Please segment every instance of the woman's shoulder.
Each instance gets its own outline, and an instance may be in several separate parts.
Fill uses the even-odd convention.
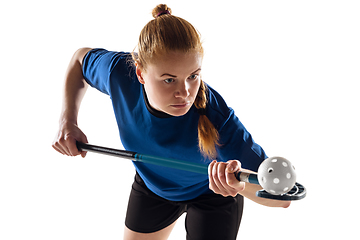
[[[208,99],[207,108],[207,115],[218,123],[219,121],[222,122],[229,118],[229,116],[233,111],[227,104],[223,97],[213,88],[211,86],[207,85],[207,90],[208,88],[207,95]]]
[[[113,70],[117,67],[122,66],[127,68],[128,69],[130,67],[134,67],[133,60],[132,62],[131,52],[119,51],[110,51],[106,49],[102,48],[95,48],[88,51],[88,52],[84,58],[84,62],[90,63],[94,65],[103,65],[107,66],[108,70],[112,71]]]

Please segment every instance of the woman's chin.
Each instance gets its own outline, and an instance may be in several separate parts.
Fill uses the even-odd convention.
[[[183,107],[175,106],[177,107],[171,106],[168,111],[166,111],[167,114],[177,117],[183,116],[184,115],[190,110],[191,106],[188,105]]]

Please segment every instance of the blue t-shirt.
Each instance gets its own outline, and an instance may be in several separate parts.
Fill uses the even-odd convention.
[[[87,53],[83,61],[83,74],[86,81],[93,87],[110,96],[119,130],[120,138],[125,149],[139,153],[188,161],[208,165],[211,161],[203,157],[198,148],[198,133],[197,129],[199,117],[197,110],[194,106],[183,116],[176,117],[172,116],[162,117],[155,113],[148,104],[145,92],[135,73],[135,68],[131,61],[131,53],[108,51],[104,49],[93,49]],[[221,146],[218,149],[217,161],[226,161],[236,159],[240,161],[243,168],[256,171],[266,155],[262,148],[254,142],[250,134],[236,116],[233,110],[227,106],[224,100],[215,90],[208,86],[208,95],[209,99],[206,115],[219,132]],[[203,194],[212,193],[208,186],[208,176],[201,174],[138,162],[133,162],[137,171],[149,189],[156,194],[171,201],[181,201],[190,200]]]

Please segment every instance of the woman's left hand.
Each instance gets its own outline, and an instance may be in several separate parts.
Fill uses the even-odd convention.
[[[208,168],[209,182],[209,188],[214,192],[221,195],[225,196],[232,196],[234,197],[245,189],[245,182],[239,182],[235,177],[235,172],[241,171],[241,163],[236,160],[231,160],[227,162],[218,162],[215,160],[211,162]]]

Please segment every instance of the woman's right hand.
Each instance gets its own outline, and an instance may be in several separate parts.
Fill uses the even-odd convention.
[[[71,156],[76,156],[82,154],[80,155],[84,158],[85,157],[87,152],[78,150],[77,146],[76,145],[76,141],[78,141],[84,143],[88,143],[86,135],[82,132],[76,124],[68,122],[61,124],[57,135],[54,140],[52,146],[55,150],[64,155]]]

